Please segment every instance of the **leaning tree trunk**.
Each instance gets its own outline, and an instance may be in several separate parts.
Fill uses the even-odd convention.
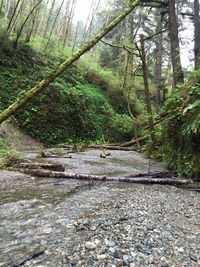
[[[18,33],[17,32],[17,36],[13,46],[15,47],[13,48],[17,48],[18,42],[19,39],[25,26],[31,15],[34,11],[40,4],[43,0],[40,0],[31,10],[24,21]]]
[[[6,32],[7,33],[9,33],[10,28],[16,13],[21,0],[18,0],[16,4],[13,12],[7,27]]]
[[[91,40],[80,48],[80,49],[65,61],[56,69],[35,86],[32,88],[22,96],[18,98],[18,100],[11,105],[5,110],[0,114],[0,124],[7,119],[16,112],[27,103],[35,96],[48,86],[51,83],[60,75],[71,65],[76,61],[84,54],[88,51],[104,37],[108,33],[117,25],[129,14],[133,11],[138,4],[139,4],[140,0],[136,0],[132,2],[131,1],[129,8],[121,12],[119,16],[110,23],[98,34]]]
[[[39,9],[36,9],[36,11],[34,15],[33,14],[33,18],[31,22],[30,23],[30,27],[27,33],[27,35],[25,41],[27,43],[29,43],[31,39],[31,37],[33,33],[36,22],[37,17],[39,12]]]
[[[195,32],[194,45],[195,61],[195,69],[196,69],[200,68],[200,17],[199,13],[200,11],[199,0],[194,0],[194,24]]]
[[[183,84],[184,82],[184,80],[182,68],[180,56],[180,50],[178,32],[178,26],[176,14],[175,9],[175,0],[170,0],[168,4],[169,20],[170,41],[171,47],[171,55],[173,71],[173,75],[174,87],[178,84]]]

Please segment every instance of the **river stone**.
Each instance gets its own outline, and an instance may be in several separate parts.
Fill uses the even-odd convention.
[[[183,253],[184,253],[184,250],[181,246],[179,249],[178,247],[178,252]]]
[[[97,255],[97,260],[102,261],[106,259],[108,255],[106,254],[100,254],[102,255]]]
[[[97,239],[96,238],[94,242],[97,247],[100,247],[101,245],[101,241]]]
[[[116,248],[114,247],[109,247],[109,251],[112,255],[113,254],[116,252]]]
[[[88,226],[90,223],[90,221],[87,217],[82,223],[84,226]]]
[[[93,242],[86,242],[85,245],[86,248],[92,250],[96,248],[96,244]]]
[[[113,241],[109,241],[108,244],[109,247],[113,247],[117,244]]]

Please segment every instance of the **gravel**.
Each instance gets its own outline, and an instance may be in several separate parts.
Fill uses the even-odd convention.
[[[200,196],[198,193],[167,186],[146,186],[138,185],[137,190],[129,188],[116,188],[112,189],[116,193],[114,197],[103,204],[100,210],[95,215],[88,218],[77,219],[74,223],[74,231],[82,236],[81,240],[77,245],[76,250],[71,249],[67,251],[63,260],[63,266],[91,267],[100,266],[106,266],[110,267],[121,266],[128,266],[132,267],[141,266],[160,266],[165,267],[182,266],[195,267],[200,266],[200,221],[199,204]],[[85,221],[88,222],[86,226]]]
[[[195,191],[170,186],[108,183],[91,183],[73,180],[38,179],[17,173],[1,171],[0,176],[0,258],[0,267],[22,266],[39,267],[116,267],[120,266],[139,267],[200,267],[200,194]],[[125,175],[148,171],[149,160],[135,152],[113,152],[109,159],[100,159],[97,151],[89,151],[80,154],[74,155],[72,159],[63,159],[58,163],[63,163],[69,172],[106,175],[111,173],[113,177],[120,174]],[[150,171],[162,170],[162,165],[155,163]]]

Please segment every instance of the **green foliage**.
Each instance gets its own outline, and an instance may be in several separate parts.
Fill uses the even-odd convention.
[[[128,115],[124,114],[115,114],[109,124],[108,132],[107,137],[108,139],[114,142],[116,141],[120,142],[124,140],[129,140],[134,136],[133,129],[133,124],[132,120]]]
[[[158,144],[158,148],[155,155],[159,156],[166,161],[169,167],[177,171],[179,176],[192,177],[199,179],[200,171],[200,103],[199,99],[200,93],[200,84],[197,84],[191,88],[188,93],[187,99],[183,98],[179,93],[174,94],[173,96],[169,98],[165,106],[164,112],[168,114],[168,118],[163,124],[157,131]]]
[[[127,112],[127,101],[126,96],[124,93],[123,88],[120,87],[120,79],[119,75],[109,68],[102,68],[100,64],[98,62],[98,58],[95,59],[90,56],[92,55],[89,55],[85,56],[80,60],[78,65],[85,78],[88,82],[93,84],[99,87],[103,90],[104,90],[110,101],[115,110],[120,113],[124,113]]]
[[[84,78],[85,74],[82,69],[73,66],[60,77],[42,93],[34,98],[25,108],[21,110],[15,115],[14,119],[18,126],[28,132],[30,135],[48,145],[63,143],[72,140],[78,142],[89,140],[100,140],[103,134],[108,140],[123,140],[132,137],[132,124],[130,118],[124,115],[117,116],[116,112],[113,108],[108,98],[106,93],[98,83],[91,84]],[[12,53],[12,62],[10,59],[10,54],[4,52],[0,52],[0,59],[2,63],[0,67],[0,87],[3,89],[0,91],[1,107],[2,110],[14,101],[18,95],[22,94],[38,81],[48,74],[53,66],[59,64],[59,58],[52,56],[48,58],[38,54],[34,54],[27,46],[22,50],[20,50],[18,55]],[[102,79],[109,80],[112,75],[111,71],[102,71]]]
[[[53,36],[45,41],[44,40],[44,39],[38,36],[33,38],[32,38],[29,44],[29,48],[30,47],[39,53],[48,55],[48,57],[52,57],[58,59],[58,58],[62,59],[67,57],[71,55],[72,53],[72,48],[70,47],[66,47],[64,48],[62,43],[60,42],[58,42],[58,38],[54,36]],[[47,44],[48,41],[48,46]],[[46,47],[47,45],[47,49]]]

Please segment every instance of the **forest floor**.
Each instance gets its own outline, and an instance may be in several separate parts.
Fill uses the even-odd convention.
[[[5,171],[0,171],[0,260],[0,267],[29,266],[45,267],[66,266],[81,266],[85,267],[146,266],[182,266],[195,267],[200,266],[200,212],[199,208],[200,194],[190,189],[170,186],[79,181],[75,180],[37,178],[15,172]],[[136,152],[112,151],[110,157],[103,159],[99,157],[100,151],[96,150],[91,150],[80,153],[73,153],[71,159],[61,158],[51,160],[63,164],[68,172],[77,173],[97,174],[114,176],[134,174],[149,170],[149,160]],[[164,170],[163,164],[153,162],[151,166],[151,171]],[[30,158],[37,156],[37,152],[27,152],[26,156]]]

